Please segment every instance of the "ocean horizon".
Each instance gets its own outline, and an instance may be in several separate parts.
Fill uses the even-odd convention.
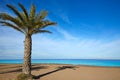
[[[80,65],[92,66],[96,66],[111,67],[120,67],[120,60],[110,60],[106,59],[108,60],[104,59],[32,59],[32,64],[65,64]],[[21,59],[1,59],[0,62],[0,64],[22,64],[23,62],[23,60]]]

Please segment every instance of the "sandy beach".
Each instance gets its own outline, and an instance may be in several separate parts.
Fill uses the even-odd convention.
[[[110,67],[102,67],[86,66],[82,66],[68,65],[64,65],[60,64],[62,65],[52,64],[33,64],[32,67],[32,74],[36,76],[35,78],[37,78],[34,80],[120,80],[120,68]],[[20,74],[22,70],[21,68],[22,68],[20,64],[0,64],[0,80],[14,80],[18,74]]]

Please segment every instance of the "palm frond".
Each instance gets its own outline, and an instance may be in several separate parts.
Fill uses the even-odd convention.
[[[16,30],[21,32],[25,34],[25,32],[15,25],[12,24],[8,22],[2,21],[0,21],[0,22],[2,25],[3,26],[7,26],[15,29]]]
[[[48,11],[43,10],[41,11],[40,12],[37,16],[36,14],[36,20],[37,20],[41,21],[42,20],[48,15]]]
[[[24,21],[24,20],[20,14],[20,13],[14,6],[7,4],[7,7],[11,9],[20,19],[23,23]]]
[[[56,23],[55,22],[51,22],[47,20],[45,21],[34,22],[36,23],[33,25],[35,27],[32,27],[31,31],[32,29],[32,33],[33,32],[37,30],[38,30],[42,29],[51,25],[56,25]]]
[[[28,19],[28,15],[27,11],[24,6],[20,3],[17,4],[20,6],[24,13],[27,19]]]
[[[55,22],[51,22],[48,20],[46,20],[41,23],[43,23],[41,27],[39,28],[44,28],[48,26],[54,25],[58,24]]]
[[[35,30],[35,32],[34,30],[32,34],[43,33],[53,33],[47,30]]]
[[[3,20],[7,20],[12,22],[18,26],[22,26],[22,24],[18,19],[11,16],[5,13],[0,13],[0,18]]]
[[[22,12],[20,13],[22,17],[24,20],[24,25],[28,25],[26,24],[29,23],[29,21],[25,14],[23,13],[25,12]]]
[[[34,5],[32,4],[29,17],[30,17],[30,20],[33,20],[35,15],[36,9]]]
[[[35,27],[33,28],[38,28],[44,24],[40,21],[35,21],[33,26]]]

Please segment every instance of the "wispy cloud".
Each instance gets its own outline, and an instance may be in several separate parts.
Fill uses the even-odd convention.
[[[55,29],[65,37],[64,39],[53,39],[49,37],[43,36],[45,35],[40,35],[36,37],[37,36],[33,36],[33,41],[32,58],[37,58],[41,59],[50,58],[54,59],[55,58],[66,58],[70,59],[71,58],[78,59],[85,58],[89,58],[94,59],[92,58],[101,59],[120,59],[120,39],[114,40],[107,42],[101,41],[103,40],[85,39],[79,39],[79,38],[72,35],[66,31],[59,27],[58,29]],[[0,59],[9,58],[22,58],[23,56],[24,45],[23,42],[24,38],[23,35],[19,35],[19,37],[16,35],[7,34],[7,37],[4,33],[4,36],[1,36],[0,39]],[[16,33],[15,31],[14,33]]]
[[[58,26],[59,27],[54,27],[57,31],[58,32],[63,35],[65,39],[70,40],[79,40],[77,39],[79,38],[75,37],[69,33],[65,30]]]
[[[51,58],[79,58],[77,59],[82,58],[92,58],[107,59],[120,59],[119,52],[120,54],[119,46],[120,48],[120,40],[116,40],[106,43],[103,42],[99,40],[82,40],[76,41],[62,40],[56,41],[58,40],[53,40],[46,38],[45,38],[42,40],[40,41],[42,42],[36,41],[34,45],[37,44],[39,47],[39,51],[37,47],[35,50],[38,50],[38,53],[42,51],[42,53],[47,54],[47,56],[54,55],[54,56],[49,57]],[[35,58],[35,55],[34,56]]]
[[[59,16],[62,20],[68,24],[71,24],[72,23],[69,18],[65,13],[61,13],[60,15],[59,13]]]
[[[60,2],[55,0],[53,3],[54,3],[54,7],[55,7],[53,10],[53,14],[60,18],[61,20],[68,24],[72,24],[71,20],[70,20],[66,9],[62,6],[60,6],[62,5],[58,3]],[[57,12],[54,12],[55,11]]]
[[[45,56],[42,58],[46,58],[44,57],[47,56],[47,58],[75,58],[79,59],[83,58],[83,59],[85,58],[90,59],[88,58],[95,59],[120,59],[120,54],[119,56],[120,50],[120,39],[114,40],[107,42],[102,41],[104,40],[96,39],[80,39],[77,37],[71,35],[71,34],[59,27],[55,29],[57,30],[57,31],[62,34],[65,38],[66,39],[59,40],[55,39],[51,39],[43,36],[40,37],[41,40],[39,42],[39,39],[34,42],[33,42],[35,47],[35,44],[36,46],[33,52],[37,50],[37,53],[35,53],[39,55],[36,55],[38,56],[32,55],[35,57],[40,56],[38,57],[43,56]],[[40,53],[44,53],[43,54],[39,54]],[[51,57],[48,57],[49,56]]]

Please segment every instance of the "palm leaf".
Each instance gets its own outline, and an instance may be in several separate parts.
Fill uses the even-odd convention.
[[[51,25],[56,25],[58,23],[48,21],[48,20],[44,21],[43,20],[43,25],[39,28],[44,28]]]
[[[15,29],[16,30],[21,32],[25,34],[25,32],[20,29],[20,28],[15,25],[12,24],[8,22],[2,21],[0,21],[0,22],[2,25],[3,26],[7,26]]]
[[[48,11],[43,10],[41,11],[40,12],[37,16],[36,14],[36,20],[37,20],[41,21],[42,20],[48,15]]]
[[[35,14],[36,10],[34,5],[32,4],[30,12],[30,17],[29,15],[31,21],[32,19],[33,21]]]
[[[22,17],[24,20],[24,25],[27,26],[27,25],[29,22],[29,21],[25,14],[23,13],[25,12],[22,12],[20,13]]]
[[[23,5],[19,3],[17,4],[20,6],[24,13],[27,19],[28,19],[28,15],[27,11]]]
[[[20,19],[24,24],[24,19],[22,17],[19,12],[14,6],[7,4],[7,7],[11,9]]]
[[[32,34],[43,33],[53,33],[47,30],[36,30],[32,32],[34,33]]]
[[[1,19],[10,21],[14,23],[18,26],[22,26],[22,24],[17,18],[13,18],[13,17],[5,13],[0,13],[0,17]]]
[[[35,31],[33,30],[38,30],[42,29],[51,25],[56,25],[56,23],[55,22],[51,22],[47,20],[45,21],[41,21],[37,22],[33,25],[34,27],[33,26],[31,30],[32,30],[33,33]]]

